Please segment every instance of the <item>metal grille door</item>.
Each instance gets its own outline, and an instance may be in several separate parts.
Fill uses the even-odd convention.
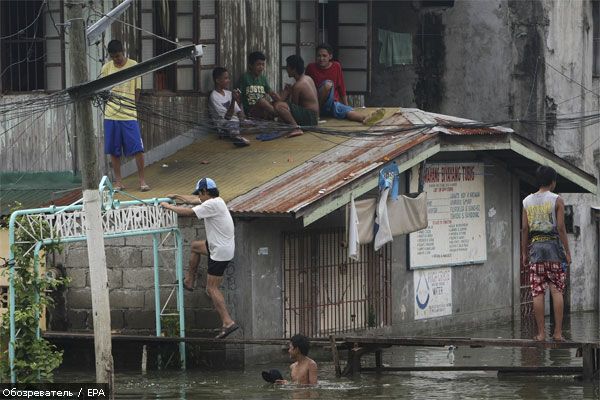
[[[377,252],[373,251],[373,245],[362,245],[360,251],[361,257],[358,262],[347,258],[347,249],[344,244],[346,239],[343,228],[314,231],[284,233],[283,238],[284,316],[285,333],[287,337],[300,333],[313,337],[323,336],[356,330],[372,329],[391,324],[391,244],[389,243]]]

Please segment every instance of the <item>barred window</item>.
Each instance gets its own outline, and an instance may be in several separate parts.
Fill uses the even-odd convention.
[[[156,91],[185,92],[194,92],[209,93],[213,86],[211,71],[216,66],[218,57],[217,44],[217,12],[215,0],[201,0],[179,1],[169,0],[159,1],[141,1],[142,53],[141,61],[144,61],[176,48],[178,45],[203,44],[204,55],[195,62],[191,60],[183,60],[177,63],[142,77],[142,89],[152,89]],[[158,36],[168,39],[168,41],[149,34],[153,32]]]
[[[64,44],[62,32],[58,25],[63,19],[62,2],[58,0],[49,0],[45,2],[41,0],[6,0],[0,2],[0,86],[2,93],[12,93],[38,91],[50,91],[62,89],[64,85]]]
[[[281,22],[281,60],[282,84],[290,83],[285,70],[285,61],[288,56],[294,54],[300,55],[307,64],[315,60],[315,49],[318,44],[325,42],[331,45],[334,50],[334,59],[340,61],[343,69],[347,92],[351,94],[364,94],[370,91],[371,57],[371,18],[372,2],[368,0],[343,0],[324,2],[297,0],[280,0]]]

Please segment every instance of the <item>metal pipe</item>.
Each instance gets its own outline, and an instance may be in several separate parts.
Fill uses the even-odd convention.
[[[155,314],[156,336],[161,336],[161,316],[160,293],[159,270],[159,254],[158,250],[159,244],[159,234],[155,233],[153,236],[153,259],[154,275],[155,297]]]
[[[179,329],[180,337],[185,337],[185,310],[184,305],[183,282],[183,242],[181,233],[178,228],[175,232],[175,237],[177,250],[176,259],[176,271],[178,279],[177,307],[179,312]],[[179,345],[181,367],[181,371],[186,369],[186,348],[185,343],[183,340]]]

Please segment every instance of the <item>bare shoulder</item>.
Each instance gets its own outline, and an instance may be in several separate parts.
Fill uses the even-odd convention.
[[[317,363],[312,359],[308,358],[308,365],[311,367],[316,367],[317,365]]]

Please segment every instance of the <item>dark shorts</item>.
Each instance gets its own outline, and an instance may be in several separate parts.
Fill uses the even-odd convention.
[[[115,120],[105,119],[104,122],[105,146],[104,150],[105,154],[109,154],[118,157],[122,155],[130,156],[144,151],[139,125],[137,120]]]
[[[206,246],[208,254],[208,267],[207,271],[209,275],[221,277],[224,275],[225,270],[230,266],[231,260],[227,261],[214,261],[210,256],[209,244],[206,240]]]
[[[302,107],[296,104],[292,103],[288,103],[289,108],[292,115],[297,124],[301,126],[318,126],[318,117],[317,113],[311,110]]]

